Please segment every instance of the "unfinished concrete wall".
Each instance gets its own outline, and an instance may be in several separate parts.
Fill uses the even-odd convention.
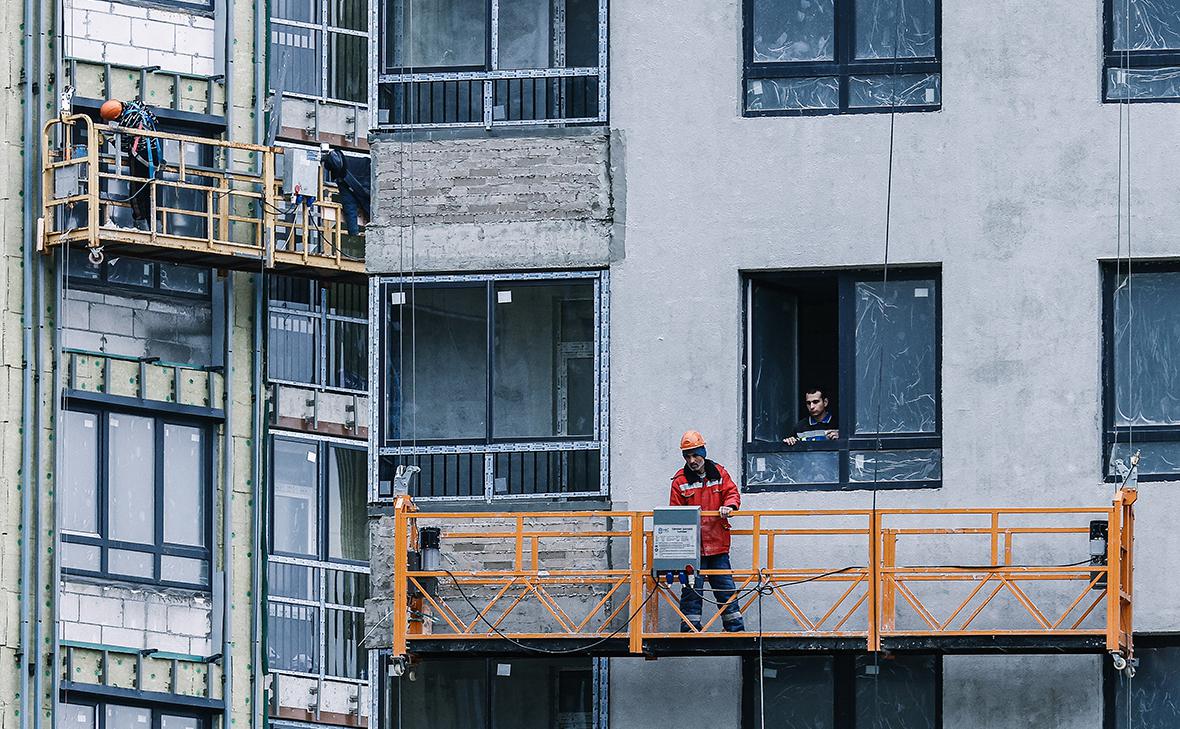
[[[158,65],[165,71],[214,75],[215,45],[214,20],[211,13],[186,12],[123,2],[100,0],[64,0],[65,52],[72,57],[84,60],[131,66]]]
[[[162,361],[204,366],[214,364],[214,348],[222,349],[213,342],[213,308],[211,302],[184,298],[154,297],[150,298],[118,293],[103,293],[96,290],[72,288],[66,291],[63,313],[63,345],[68,348],[134,357],[157,357]]]
[[[420,135],[380,139],[373,144],[374,218],[368,229],[366,253],[367,268],[370,273],[397,273],[411,268],[410,245],[414,247],[413,268],[419,271],[480,270],[601,266],[610,261],[610,233],[613,216],[609,169],[611,150],[609,135],[601,130],[550,130],[537,134],[510,134],[473,138]]]

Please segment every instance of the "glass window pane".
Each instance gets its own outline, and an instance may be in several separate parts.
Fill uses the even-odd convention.
[[[107,259],[107,280],[112,283],[134,286],[149,287],[153,286],[153,263],[138,259],[121,256]]]
[[[855,350],[856,370],[856,407],[855,432],[860,433],[926,433],[935,431],[937,406],[936,377],[936,292],[934,280],[919,281],[859,282],[855,286],[856,304]]]
[[[1121,278],[1113,298],[1115,425],[1180,425],[1180,273],[1145,272]]]
[[[1107,100],[1142,99],[1171,99],[1180,98],[1180,68],[1176,67],[1132,69],[1111,68],[1107,69]]]
[[[318,569],[306,566],[269,561],[268,566],[268,594],[273,597],[286,597],[295,599],[308,600],[316,599],[319,581]]]
[[[274,669],[309,673],[318,671],[319,626],[318,609],[306,606],[270,602],[268,606],[269,619],[267,632],[268,638],[269,668]]]
[[[833,0],[754,0],[753,11],[753,50],[755,62],[832,60],[834,27]]]
[[[61,528],[65,530],[97,534],[98,530],[97,496],[98,492],[98,417],[90,413],[64,411],[64,422],[63,441],[64,471],[63,477],[64,496],[59,503],[61,510]]]
[[[330,97],[344,100],[363,103],[367,100],[368,88],[368,39],[364,36],[336,33],[329,33],[329,79],[331,84]]]
[[[107,704],[105,729],[145,729],[151,726],[151,711],[147,709]]]
[[[206,486],[204,437],[201,428],[164,423],[164,542],[192,546],[206,546]]]
[[[570,402],[593,400],[594,378],[580,376],[576,368],[571,380],[568,365],[571,359],[593,358],[594,288],[592,283],[524,285],[514,282],[496,284],[493,384],[494,436],[500,438],[593,437],[593,417],[570,412]],[[581,341],[570,341],[570,336],[590,337]]]
[[[97,729],[95,718],[95,707],[93,706],[61,703],[57,708],[57,714],[60,718],[61,722],[60,726],[64,729]]]
[[[366,573],[334,568],[325,570],[325,592],[324,601],[330,604],[363,608],[369,596],[369,577]]]
[[[328,369],[328,386],[356,390],[366,390],[368,371],[368,324],[361,323],[330,320],[328,324],[330,333],[330,345]]]
[[[395,67],[414,67],[418,69],[436,67],[472,66],[484,67],[486,63],[487,6],[484,0],[402,0],[394,4],[388,17],[392,27],[387,32],[387,42]],[[400,15],[396,9],[399,5],[402,9]]]
[[[359,449],[332,446],[329,450],[328,479],[328,534],[330,558],[363,561],[368,561],[367,476],[367,452]]]
[[[797,295],[777,287],[751,283],[750,329],[749,334],[750,360],[748,383],[751,389],[750,436],[751,441],[780,442],[792,432],[795,421],[793,404],[799,397],[797,358]]]
[[[499,68],[504,69],[542,69],[550,66],[552,40],[551,27],[551,0],[499,0]]]
[[[148,553],[124,550],[110,549],[108,553],[108,572],[112,574],[151,579],[154,578],[154,556]]]
[[[1134,678],[1129,680],[1123,672],[1118,673],[1114,712],[1116,729],[1173,729],[1180,725],[1180,702],[1176,702],[1176,689],[1180,668],[1180,646],[1144,647],[1136,644],[1135,655],[1139,662]]]
[[[321,95],[321,57],[320,53],[321,33],[311,29],[272,22],[270,56],[272,63],[271,77],[275,79],[273,84],[285,92],[305,94],[316,96]]]
[[[800,110],[811,109],[835,109],[839,107],[839,81],[833,77],[811,78],[753,79],[746,82],[746,108],[750,111]]]
[[[799,451],[779,453],[763,453],[749,454],[747,466],[747,486],[772,486],[840,483],[839,453],[835,451]]]
[[[906,74],[894,76],[851,77],[849,89],[849,107],[854,108],[935,105],[941,103],[941,91],[940,74]]]
[[[490,673],[493,721],[491,726],[518,729],[548,729],[552,727],[583,729],[594,726],[590,706],[592,676],[591,659],[562,658],[542,660],[493,660]],[[565,715],[565,722],[554,718],[561,714]],[[582,722],[589,714],[590,722]]]
[[[63,568],[90,571],[100,571],[100,563],[101,551],[99,546],[66,542],[62,542],[60,547],[61,553],[61,563]]]
[[[469,729],[488,725],[488,665],[484,659],[424,661],[417,668],[417,680],[411,681],[404,677],[391,679],[391,715],[401,717],[401,729],[429,726],[433,729]],[[535,703],[530,696],[530,704]]]
[[[324,285],[327,296],[327,313],[331,315],[352,317],[368,321],[368,288],[363,285],[335,282]],[[361,160],[354,157],[346,157],[346,163],[351,173],[368,179],[371,166],[367,159]],[[354,170],[353,162],[359,173]]]
[[[160,263],[160,288],[166,290],[186,293],[201,294],[209,293],[210,272],[208,269],[169,263]]]
[[[834,659],[830,656],[806,656],[774,657],[768,656],[763,659],[761,685],[757,674],[759,662],[751,661],[747,670],[753,673],[744,683],[749,700],[747,704],[759,717],[763,693],[765,697],[765,724],[780,729],[833,729],[835,722],[834,704],[835,700]]]
[[[932,729],[936,728],[938,660],[934,656],[897,654],[884,659],[868,655],[855,656],[856,729],[892,729],[900,726],[909,729]]]
[[[1175,0],[1107,0],[1113,4],[1114,27],[1113,46],[1115,50],[1157,50],[1180,49],[1180,3]]]
[[[269,336],[267,352],[268,366],[268,375],[271,379],[313,384],[317,382],[318,369],[317,320],[310,316],[271,310],[269,314]]]
[[[317,539],[318,513],[317,489],[318,479],[318,452],[316,444],[278,439],[274,440],[274,471],[273,522],[272,530],[274,551],[318,557]]]
[[[166,581],[196,585],[208,585],[209,579],[208,562],[204,560],[170,556],[164,555],[161,559],[161,579]]]
[[[350,678],[362,678],[366,672],[367,660],[367,652],[361,644],[364,633],[364,613],[334,609],[327,609],[325,617],[325,672],[329,675]]]
[[[390,307],[387,333],[390,343],[390,356],[386,369],[391,380],[388,385],[389,438],[413,440],[485,438],[487,426],[487,289],[483,285],[476,287],[419,288],[391,294],[404,295],[406,303]],[[438,402],[447,402],[447,407],[437,407]]]
[[[318,307],[319,297],[318,289],[314,281],[290,276],[274,275],[269,278],[269,288],[268,301],[273,306],[304,311],[310,311]]]
[[[935,0],[856,0],[856,41],[855,50],[857,59],[926,58],[933,58],[935,54]]]
[[[319,23],[319,16],[320,0],[271,0],[271,9],[272,17],[276,18],[308,23]]]
[[[151,418],[111,413],[108,417],[109,433],[109,495],[108,502],[109,537],[117,540],[147,544],[155,544],[155,454],[154,422]]]
[[[917,481],[941,480],[941,451],[937,449],[915,449],[913,450],[851,452],[850,457],[850,480],[854,482]]]
[[[599,65],[599,4],[597,0],[565,0],[565,67],[595,67]]]
[[[364,0],[330,0],[328,6],[328,23],[334,26],[359,31],[368,31],[368,2]]]
[[[67,269],[69,278],[78,278],[90,280],[98,280],[101,276],[101,268],[90,263],[88,256],[88,252],[82,248],[70,247],[68,251]]]
[[[1116,461],[1120,460],[1129,467],[1131,456],[1137,451],[1141,451],[1141,459],[1139,463],[1138,470],[1141,475],[1180,474],[1180,441],[1142,441],[1136,440],[1132,448],[1127,443],[1117,443],[1112,445],[1108,474],[1117,477]]]
[[[165,715],[161,717],[161,729],[199,729],[200,725],[199,720],[193,717],[171,716]]]

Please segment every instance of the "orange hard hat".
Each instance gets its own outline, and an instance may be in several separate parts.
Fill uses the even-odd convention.
[[[684,451],[706,446],[706,442],[700,432],[693,430],[689,430],[684,433],[680,441],[680,450]]]
[[[113,121],[119,118],[123,112],[123,105],[121,101],[114,99],[104,101],[100,108],[100,114],[101,118],[107,121]]]

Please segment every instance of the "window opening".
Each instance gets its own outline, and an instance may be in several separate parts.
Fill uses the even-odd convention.
[[[415,481],[416,495],[423,498],[521,497],[548,494],[599,494],[603,487],[602,443],[605,424],[605,387],[601,347],[603,274],[590,273],[564,275],[517,274],[434,277],[383,282],[382,421],[379,481],[388,484],[397,465],[415,465],[422,469]]]
[[[785,488],[866,488],[874,482],[884,489],[940,486],[941,474],[939,390],[940,352],[937,272],[891,272],[887,283],[879,271],[761,274],[749,278],[747,293],[747,351],[746,488],[754,490]]]
[[[359,106],[367,105],[369,79],[368,26],[369,0],[278,0],[271,4],[271,86],[290,96]]]
[[[1174,2],[1160,2],[1156,0],[1104,0],[1104,42],[1105,50],[1102,85],[1104,102],[1125,102],[1180,101],[1180,5]]]
[[[745,0],[745,115],[752,116],[938,110],[941,106],[941,0]]]
[[[377,81],[378,126],[384,128],[599,123],[606,121],[606,44],[607,0],[451,0],[381,0],[381,72]]]
[[[64,434],[71,446],[64,463],[62,508],[63,550],[61,562],[66,573],[102,576],[121,580],[203,588],[209,585],[210,543],[212,520],[210,475],[212,452],[207,426],[156,416],[94,410],[71,409],[63,411]]]
[[[363,644],[364,605],[369,591],[367,488],[367,451],[362,447],[340,441],[274,435],[272,439],[272,472],[271,547],[268,562],[268,664],[274,672],[361,682],[367,679],[368,659]]]
[[[1129,273],[1125,266],[1120,270],[1113,264],[1105,267],[1104,324],[1104,372],[1105,386],[1104,471],[1108,481],[1119,480],[1118,461],[1130,467],[1130,456],[1140,450],[1139,478],[1144,481],[1173,479],[1180,475],[1180,393],[1180,282],[1180,269],[1169,266],[1153,266],[1137,263],[1132,285],[1128,284]],[[1128,349],[1128,339],[1136,344]]]
[[[179,709],[157,705],[133,706],[108,702],[92,701],[71,697],[66,701],[59,702],[55,713],[59,720],[59,726],[75,729],[123,729],[127,728],[160,729],[209,729],[211,723],[207,715],[191,714]]]
[[[324,282],[294,277],[274,275],[270,277],[268,304],[269,333],[268,350],[268,378],[274,382],[312,385],[325,388],[368,393],[368,294],[365,285],[342,282]]]

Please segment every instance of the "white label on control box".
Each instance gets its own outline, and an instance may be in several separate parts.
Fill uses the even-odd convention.
[[[697,558],[697,527],[693,525],[655,525],[654,530],[654,546],[653,555],[655,559],[683,559],[692,560]]]

